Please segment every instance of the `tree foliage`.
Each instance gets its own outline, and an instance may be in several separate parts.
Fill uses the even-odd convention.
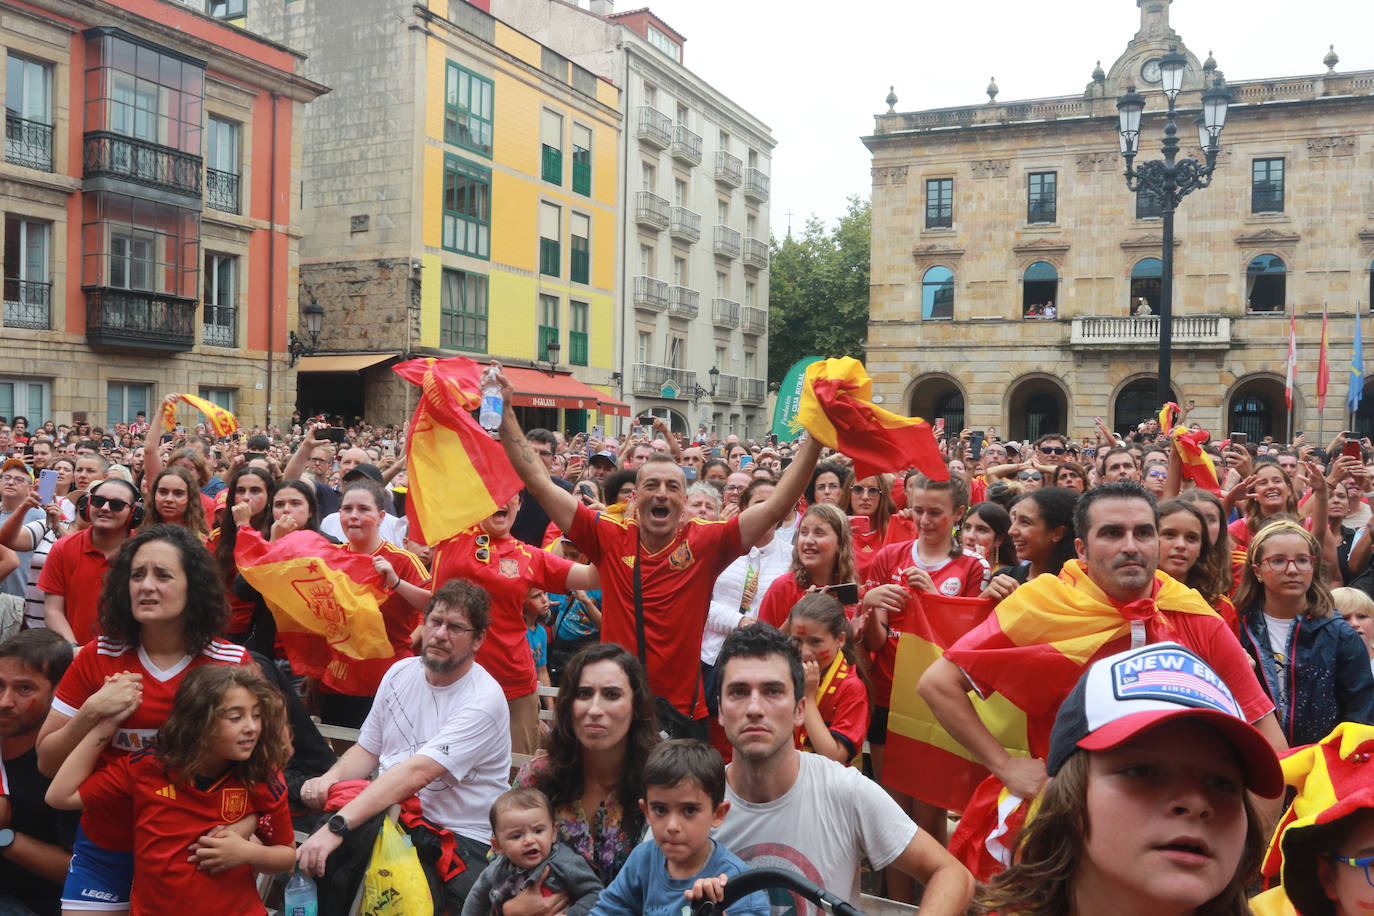
[[[863,360],[869,313],[870,244],[871,210],[869,201],[851,195],[846,213],[832,230],[814,216],[807,221],[799,237],[771,240],[769,291],[769,383],[778,385],[792,364],[809,354],[830,357],[849,356]]]

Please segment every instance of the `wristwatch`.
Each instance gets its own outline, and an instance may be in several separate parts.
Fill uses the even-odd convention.
[[[333,833],[342,838],[346,837],[351,829],[346,819],[340,814],[335,814],[328,819],[327,824],[328,829]]]
[[[7,850],[12,846],[16,838],[15,830],[8,828],[0,828],[0,852]]]

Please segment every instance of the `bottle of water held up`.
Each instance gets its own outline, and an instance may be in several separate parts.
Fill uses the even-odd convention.
[[[286,886],[284,892],[283,916],[318,916],[316,885],[311,878],[301,873],[297,866],[292,877]]]
[[[484,378],[481,388],[481,403],[479,417],[479,421],[482,427],[490,431],[495,431],[500,427],[504,406],[500,387],[494,377],[493,370],[489,368]]]

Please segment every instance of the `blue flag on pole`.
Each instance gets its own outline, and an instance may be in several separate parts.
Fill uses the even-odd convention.
[[[1350,370],[1347,400],[1348,407],[1352,415],[1358,411],[1363,392],[1363,352],[1361,326],[1361,314],[1362,306],[1357,303],[1355,322],[1352,361]]]

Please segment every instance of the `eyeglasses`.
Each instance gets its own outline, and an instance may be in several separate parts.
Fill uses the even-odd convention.
[[[12,474],[0,476],[0,483],[17,485],[32,482],[31,478],[21,475],[15,475]]]
[[[1043,475],[1038,472],[1022,472],[1017,475],[1017,479],[1020,481],[1040,481],[1043,479]]]
[[[851,487],[851,495],[860,497],[867,496],[872,497],[881,495],[882,490],[878,487],[868,487],[856,485]]]
[[[475,632],[475,628],[458,624],[450,623],[439,620],[431,620],[427,619],[424,623],[425,628],[433,631],[445,630],[452,635],[458,635],[471,633]]]
[[[724,491],[728,493],[731,492],[740,492],[745,488],[740,485],[732,485],[728,484],[724,487]]]
[[[1328,854],[1331,861],[1351,867],[1360,868],[1364,871],[1366,882],[1372,887],[1374,887],[1374,875],[1371,874],[1371,863],[1374,862],[1374,856],[1368,856],[1357,858],[1347,857],[1341,856],[1333,852]]]
[[[1043,446],[1039,448],[1043,454],[1050,455],[1063,455],[1067,454],[1067,448],[1063,447],[1051,447]]]
[[[90,504],[95,508],[103,508],[108,507],[113,513],[118,513],[123,511],[132,505],[132,502],[117,498],[108,498],[98,494],[94,494],[89,497]]]
[[[1167,471],[1159,470],[1152,470],[1148,472],[1148,477],[1153,478],[1158,478],[1162,479],[1167,477]]]
[[[1294,566],[1300,571],[1309,571],[1313,569],[1317,558],[1312,555],[1299,555],[1294,557],[1287,557],[1277,556],[1264,558],[1260,563],[1273,573],[1283,573],[1289,568],[1290,564]]]
[[[489,536],[483,533],[476,536],[475,541],[475,556],[478,561],[484,563],[488,562],[490,557],[489,542]]]

